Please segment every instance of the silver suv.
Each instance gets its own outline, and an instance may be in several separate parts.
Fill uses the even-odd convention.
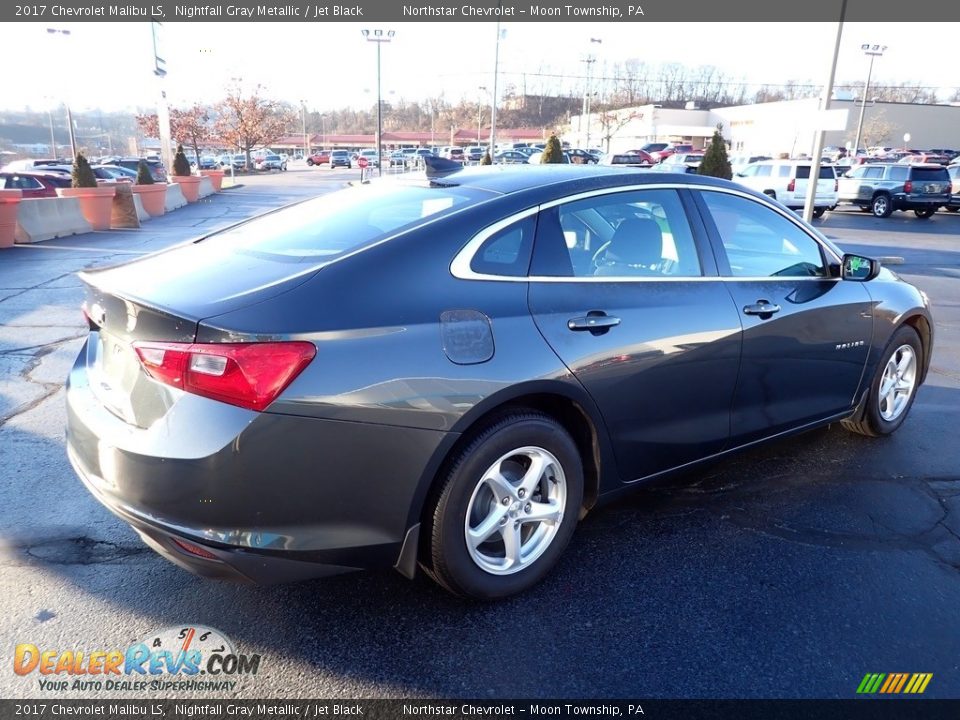
[[[930,218],[939,208],[951,204],[951,181],[946,168],[939,165],[924,165],[886,164],[877,163],[861,165],[850,170],[839,181],[839,202],[859,205],[864,212],[871,212],[877,217],[888,218],[894,210],[913,210],[917,217],[923,219]]]

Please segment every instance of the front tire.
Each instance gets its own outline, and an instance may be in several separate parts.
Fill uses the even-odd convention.
[[[426,532],[425,565],[429,575],[451,593],[481,600],[499,599],[525,591],[543,579],[559,559],[574,530],[583,498],[583,467],[577,447],[567,431],[553,419],[540,413],[519,411],[503,417],[476,435],[453,459],[444,477]]]
[[[310,167],[311,167],[315,164],[312,158],[308,158],[306,162],[306,164]]]
[[[908,326],[901,326],[893,335],[883,355],[867,393],[861,418],[842,421],[843,426],[853,432],[872,437],[888,435],[897,430],[904,421],[914,401],[920,378],[923,354],[920,339],[915,330]]]

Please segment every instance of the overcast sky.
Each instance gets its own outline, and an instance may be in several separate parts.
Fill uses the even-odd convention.
[[[508,82],[536,93],[571,87],[572,82],[536,75],[543,70],[584,76],[584,58],[591,53],[598,58],[591,72],[596,77],[616,62],[635,57],[652,64],[678,62],[691,66],[714,65],[736,78],[757,84],[779,84],[789,80],[824,82],[836,32],[836,23],[785,24],[767,23],[524,23],[503,23],[506,33],[500,47],[500,89]],[[172,105],[218,100],[232,78],[243,78],[243,85],[263,84],[270,96],[295,103],[305,99],[309,109],[321,111],[345,106],[368,107],[375,102],[376,75],[375,46],[362,38],[364,24],[240,23],[166,23],[163,41],[169,76],[162,82]],[[8,59],[0,93],[0,106],[46,108],[62,97],[78,109],[97,107],[108,110],[153,106],[156,96],[150,23],[61,23],[54,26],[72,31],[69,37],[47,34],[48,23],[0,24],[0,44]],[[419,100],[443,94],[449,101],[478,100],[479,86],[492,86],[496,25],[492,23],[394,23],[395,39],[381,49],[383,96]],[[866,41],[889,46],[875,64],[874,82],[920,81],[923,85],[954,89],[960,82],[954,65],[939,39],[958,37],[959,23],[846,23],[836,80],[864,79],[868,63],[859,46]],[[13,58],[33,58],[15,69],[8,62]],[[930,53],[931,38],[936,39],[941,51]]]

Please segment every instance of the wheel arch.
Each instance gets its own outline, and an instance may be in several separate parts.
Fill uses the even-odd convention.
[[[411,529],[423,523],[425,513],[429,511],[435,501],[441,480],[454,457],[478,433],[511,412],[538,411],[554,419],[570,434],[578,448],[584,467],[584,495],[580,513],[581,518],[593,508],[602,492],[602,481],[606,475],[609,482],[617,482],[616,470],[608,438],[598,410],[587,392],[567,382],[555,381],[535,381],[511,387],[487,397],[462,416],[452,428],[453,442],[440,447],[421,478],[417,492],[411,504],[407,525]]]
[[[932,342],[933,336],[932,327],[929,319],[919,312],[915,312],[904,317],[901,324],[913,328],[917,333],[920,339],[923,355],[919,383],[924,383],[929,369],[932,353]]]

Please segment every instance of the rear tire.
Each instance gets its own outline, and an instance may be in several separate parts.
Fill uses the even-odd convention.
[[[915,209],[914,212],[917,218],[922,219],[927,219],[931,217],[936,213],[936,209],[926,208],[924,209]]]
[[[312,158],[308,158],[306,162],[306,164],[310,167],[312,167],[314,164],[314,160],[313,162]]]
[[[860,205],[859,208],[861,212],[871,212],[871,206],[869,205]]]
[[[842,425],[852,432],[871,437],[889,435],[898,429],[907,416],[915,399],[922,367],[923,352],[919,337],[915,330],[908,326],[901,326],[894,334],[883,354],[865,398],[865,406],[860,418],[843,420]]]
[[[453,594],[481,600],[494,600],[525,591],[543,579],[559,559],[575,528],[583,496],[583,467],[577,447],[565,429],[549,416],[533,411],[518,411],[505,416],[480,432],[453,458],[441,480],[440,490],[425,529],[424,565],[430,576]]]
[[[813,218],[821,218],[826,211],[826,207],[815,207],[813,211]]]
[[[880,194],[873,198],[871,205],[871,212],[875,217],[886,218],[892,214],[893,208],[891,198],[885,194]]]

